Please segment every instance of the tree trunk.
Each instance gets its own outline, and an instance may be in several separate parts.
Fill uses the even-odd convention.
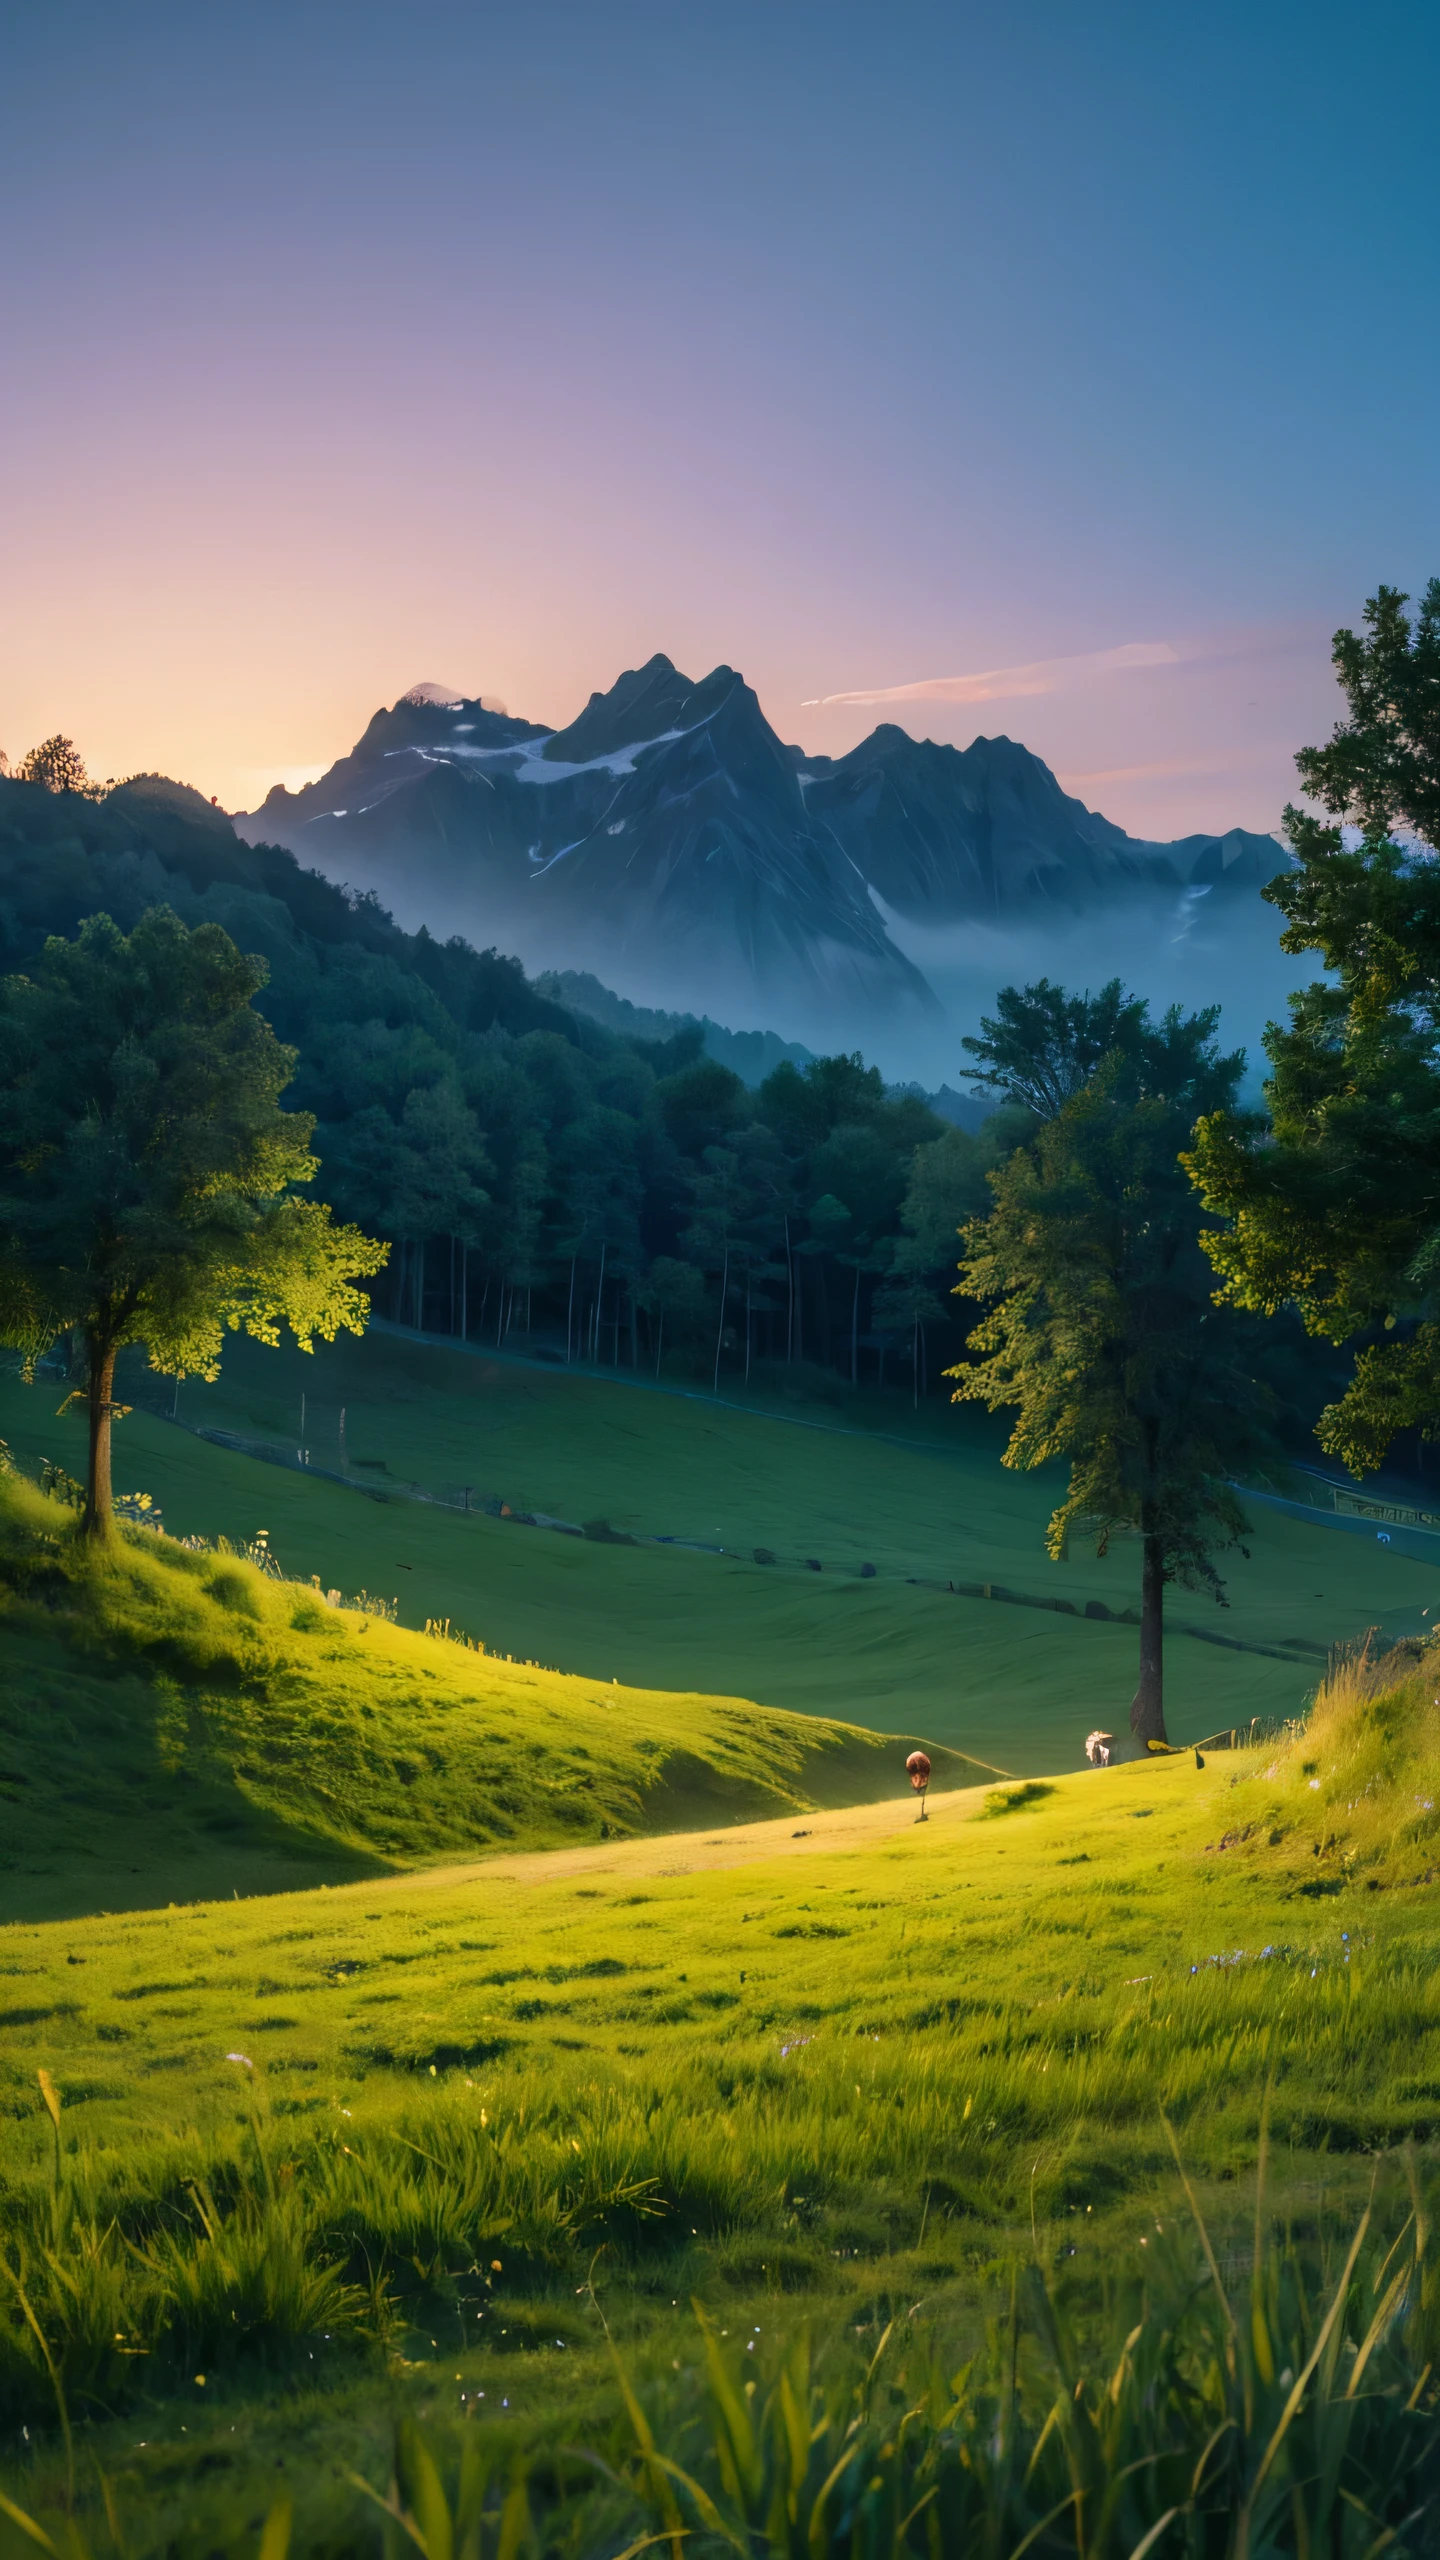
[[[851,1343],[851,1375],[852,1387],[858,1386],[858,1313],[861,1277],[861,1267],[857,1259],[852,1304]]]
[[[423,1333],[424,1325],[426,1244],[424,1237],[416,1239],[417,1261],[415,1283],[415,1330]]]
[[[567,1341],[566,1362],[570,1364],[572,1356],[573,1322],[576,1268],[576,1255],[572,1253],[567,1311]]]
[[[1141,1511],[1144,1536],[1139,1684],[1130,1709],[1130,1729],[1141,1743],[1167,1740],[1163,1700],[1163,1620],[1165,1580],[1163,1541],[1146,1517],[1152,1507],[1146,1504]]]
[[[461,1278],[461,1334],[462,1342],[468,1340],[468,1241],[461,1248],[462,1263]]]
[[[659,1321],[657,1331],[656,1354],[656,1365],[655,1374],[658,1382],[661,1374],[661,1364],[663,1353],[664,1308],[662,1303],[659,1312]]]
[[[752,1290],[751,1267],[747,1261],[746,1274],[745,1338],[745,1359],[744,1376],[747,1387],[750,1379],[751,1357],[751,1330],[752,1326],[751,1297]]]
[[[727,1244],[725,1252],[720,1299],[720,1311],[716,1342],[714,1366],[713,1391],[718,1395],[718,1383],[728,1290],[729,1249]]]
[[[116,1351],[114,1345],[104,1345],[93,1335],[87,1337],[88,1371],[88,1467],[85,1505],[81,1520],[81,1535],[99,1544],[109,1540],[113,1533],[111,1455],[111,1438]]]
[[[792,1365],[795,1354],[795,1279],[794,1262],[787,1214],[784,1224],[788,1290],[786,1363]]]

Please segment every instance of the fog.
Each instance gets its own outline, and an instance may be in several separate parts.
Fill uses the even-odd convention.
[[[1191,1011],[1220,1004],[1219,1036],[1225,1048],[1246,1050],[1246,1097],[1255,1098],[1268,1067],[1261,1041],[1267,1020],[1286,1019],[1287,997],[1322,974],[1316,954],[1292,958],[1280,950],[1281,915],[1257,895],[1246,894],[1206,917],[1207,900],[1190,898],[1112,907],[1090,916],[1016,928],[971,924],[927,930],[886,911],[890,936],[923,973],[945,1010],[942,1025],[918,1021],[896,1040],[887,1036],[875,1045],[876,1059],[890,1078],[913,1077],[931,1089],[964,1076],[963,1034],[974,1033],[1000,987],[1049,977],[1072,991],[1093,990],[1115,976],[1158,1011],[1175,1002]]]
[[[792,972],[770,970],[758,984],[722,947],[671,946],[660,961],[593,917],[584,930],[562,915],[527,913],[522,900],[508,910],[375,856],[351,846],[343,868],[353,889],[373,888],[400,925],[513,953],[532,975],[548,969],[586,971],[637,1006],[707,1016],[735,1031],[771,1031],[820,1053],[858,1049],[891,1080],[964,1087],[967,1072],[962,1037],[975,1031],[1002,986],[1049,977],[1072,991],[1094,990],[1116,975],[1157,1010],[1175,1002],[1191,1010],[1218,1003],[1222,1043],[1247,1052],[1245,1092],[1255,1099],[1267,1067],[1261,1041],[1266,1021],[1285,1018],[1287,995],[1321,974],[1314,954],[1291,960],[1279,947],[1282,917],[1251,888],[1143,895],[1080,915],[1056,913],[1012,926],[969,921],[938,927],[921,926],[874,900],[892,943],[933,992],[883,993],[864,982],[852,955],[832,946],[798,955]]]

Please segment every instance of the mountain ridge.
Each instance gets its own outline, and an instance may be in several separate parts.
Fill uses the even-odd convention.
[[[422,686],[374,715],[351,752],[299,793],[277,786],[235,829],[252,843],[263,835],[421,920],[509,940],[532,968],[602,970],[619,992],[646,1004],[773,1021],[800,1039],[848,1043],[854,1031],[941,1015],[924,967],[895,937],[897,924],[919,931],[1087,919],[1122,902],[1167,915],[1204,898],[1225,909],[1252,902],[1285,858],[1275,839],[1235,828],[1164,843],[1134,837],[1066,792],[1039,756],[1004,735],[955,749],[884,722],[842,758],[814,755],[782,742],[741,673],[722,663],[697,682],[658,652],[555,729]]]

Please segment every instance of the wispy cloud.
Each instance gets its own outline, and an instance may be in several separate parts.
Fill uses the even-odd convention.
[[[1272,750],[1262,747],[1247,751],[1243,749],[1089,770],[1057,772],[1057,777],[1068,791],[1109,783],[1147,779],[1190,779],[1219,775],[1228,776],[1268,769],[1275,763]]]
[[[1100,677],[1136,669],[1179,663],[1179,652],[1167,642],[1136,642],[1109,649],[968,674],[933,677],[895,686],[847,691],[809,699],[802,707],[860,705],[927,700],[970,704],[1048,694]]]

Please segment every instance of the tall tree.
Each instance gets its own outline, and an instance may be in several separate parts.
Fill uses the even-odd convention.
[[[978,1062],[969,1072],[973,1084],[1001,1094],[1045,1120],[1053,1116],[1083,1085],[1112,1050],[1134,1051],[1144,1039],[1148,1018],[1144,1001],[1126,995],[1118,978],[1107,982],[1097,994],[1070,995],[1060,986],[1044,978],[1022,989],[1000,989],[995,1017],[981,1017],[981,1037],[966,1036],[961,1044]]]
[[[896,1239],[883,1283],[873,1302],[873,1322],[883,1338],[908,1341],[912,1375],[912,1402],[918,1406],[926,1364],[926,1327],[946,1320],[954,1312],[940,1295],[955,1267],[954,1244],[961,1227],[984,1213],[991,1197],[988,1176],[1034,1130],[1034,1117],[1027,1109],[1002,1105],[976,1134],[952,1125],[914,1149]]]
[[[145,1343],[153,1367],[173,1375],[216,1376],[225,1330],[241,1329],[272,1345],[287,1322],[301,1346],[365,1325],[368,1304],[354,1282],[380,1269],[388,1250],[292,1192],[315,1175],[310,1119],[277,1106],[296,1062],[253,1003],[265,979],[264,963],[244,956],[217,924],[188,929],[168,910],[154,909],[125,937],[107,916],[90,917],[73,943],[51,938],[29,973],[0,983],[0,1336],[34,1361],[61,1332],[77,1330],[84,1341],[90,1441],[83,1532],[102,1540],[111,1529],[110,1448],[116,1354],[129,1343]]]
[[[1312,1334],[1338,1344],[1377,1328],[1391,1338],[1361,1348],[1349,1387],[1319,1418],[1321,1445],[1358,1472],[1379,1464],[1398,1430],[1440,1431],[1440,861],[1440,580],[1430,582],[1412,623],[1403,592],[1383,586],[1365,607],[1365,633],[1337,632],[1331,654],[1350,711],[1325,746],[1299,752],[1300,777],[1329,820],[1291,806],[1284,821],[1296,862],[1264,891],[1286,918],[1282,948],[1317,952],[1332,975],[1291,1000],[1290,1024],[1267,1028],[1269,1121],[1223,1109],[1206,1117],[1186,1158],[1205,1204],[1229,1222],[1205,1238],[1227,1301],[1271,1315],[1292,1304]]]
[[[990,1307],[968,1341],[975,1362],[955,1367],[956,1397],[1020,1409],[1004,1462],[1019,1469],[1068,1458],[1069,1490],[1049,1522],[1048,1551],[1059,1559],[1073,1532],[1092,1533],[1101,1556],[1118,1529],[1138,1532],[1143,1548],[1140,1671],[1129,1722],[1139,1740],[1165,1740],[1163,1661],[1164,1591],[1172,1581],[1224,1598],[1214,1556],[1241,1539],[1246,1523],[1230,1479],[1262,1452],[1270,1395],[1253,1370],[1255,1327],[1212,1306],[1213,1276],[1200,1245],[1201,1211],[1176,1156],[1199,1113],[1232,1102],[1244,1060],[1217,1052],[1212,1019],[1169,1013],[1126,1053],[1116,1049],[991,1178],[995,1206],[965,1228],[960,1288]]]

